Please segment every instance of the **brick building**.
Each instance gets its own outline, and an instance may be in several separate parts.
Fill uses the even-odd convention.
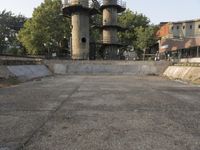
[[[166,22],[160,23],[160,28],[158,32],[157,31],[157,36],[160,38],[159,43],[159,50],[160,54],[164,57],[170,56],[175,59],[175,58],[179,59],[190,58],[199,58],[200,56],[200,19],[196,20],[191,20],[175,22]]]

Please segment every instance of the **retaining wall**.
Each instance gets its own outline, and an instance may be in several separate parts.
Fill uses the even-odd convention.
[[[80,74],[89,75],[101,74],[110,75],[159,75],[163,73],[163,72],[167,67],[169,65],[168,62],[161,62],[163,61],[157,62],[144,62],[122,61],[76,61],[56,60],[43,60],[44,65],[0,65],[0,78],[4,78],[4,79],[12,77],[16,78],[21,81],[24,81],[47,76],[54,74],[61,74],[66,75],[64,74],[82,75]]]
[[[46,60],[44,63],[48,66],[51,71],[56,74],[103,74],[120,75],[124,75],[122,74],[129,75],[127,74],[134,75],[158,75],[162,74],[169,64],[168,62],[161,62],[163,61],[157,62],[147,62],[121,61],[70,61],[50,60],[52,61]]]
[[[15,66],[0,66],[0,76],[1,78],[5,78],[5,79],[7,78],[14,77],[21,81],[25,81],[37,78],[48,76],[52,74],[45,65],[19,65]]]
[[[200,58],[184,58],[186,59],[181,59],[180,62],[183,63],[200,63]]]
[[[13,77],[14,75],[8,70],[7,66],[0,65],[0,80],[1,78],[4,79],[8,79],[9,77]]]
[[[190,82],[199,83],[200,83],[200,67],[195,67],[179,66],[169,66],[164,73],[164,76],[169,77],[171,79],[176,79]]]

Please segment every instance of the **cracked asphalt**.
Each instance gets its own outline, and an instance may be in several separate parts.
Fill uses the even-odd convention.
[[[98,76],[57,76],[45,78],[39,80],[28,82],[14,86],[0,89],[0,150],[96,150],[200,150],[200,87],[193,85],[185,84],[168,80],[161,77],[147,76]]]

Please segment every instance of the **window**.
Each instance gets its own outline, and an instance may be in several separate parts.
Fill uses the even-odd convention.
[[[198,26],[199,30],[200,28],[200,23]]]
[[[185,26],[183,26],[183,29],[185,29]]]
[[[175,28],[172,26],[171,29],[172,30]]]
[[[179,26],[177,26],[177,31],[179,28]]]
[[[190,29],[192,29],[192,25],[190,25]]]

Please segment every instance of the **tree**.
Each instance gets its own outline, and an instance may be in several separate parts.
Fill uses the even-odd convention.
[[[142,50],[148,48],[148,47],[153,45],[157,39],[156,40],[155,32],[156,28],[154,26],[150,26],[146,28],[140,27],[139,27],[135,29],[137,37],[136,46],[137,49],[141,49]]]
[[[90,16],[90,26],[91,24],[90,29],[90,41],[94,42],[96,41],[100,41],[101,39],[101,33],[102,35],[100,28],[102,26],[102,22],[103,16],[99,14],[92,16]]]
[[[54,51],[58,53],[60,53],[63,49],[62,43],[65,39],[67,36],[69,40],[70,34],[70,23],[69,19],[65,18],[61,15],[61,0],[45,0],[39,7],[34,10],[32,18],[26,21],[24,28],[20,30],[19,35],[19,39],[26,48],[29,54],[46,54]]]
[[[142,51],[150,46],[151,46],[156,42],[156,38],[155,33],[157,28],[153,25],[150,25],[150,21],[147,17],[142,14],[135,13],[130,10],[128,10],[124,12],[119,16],[119,24],[128,29],[124,32],[119,33],[119,37],[122,43],[124,43],[133,47],[137,53],[137,54],[141,56],[141,54],[144,52]]]
[[[128,9],[119,16],[119,23],[122,27],[127,28],[126,32],[123,32],[119,33],[119,36],[122,41],[122,42],[126,42],[126,44],[133,45],[136,40],[137,36],[135,30],[138,27],[143,26],[141,27],[146,28],[148,26],[149,22],[150,22],[148,18],[142,14],[138,14],[137,12],[135,13]]]
[[[138,14],[137,12],[134,12],[128,9],[126,11],[122,13],[119,17],[119,22],[122,26],[127,27],[130,29],[130,28],[142,26],[143,27],[147,27],[149,25],[150,21],[146,16],[142,14]]]
[[[17,15],[17,16],[13,14],[9,11],[3,10],[4,11],[0,12],[0,53],[10,53],[14,54],[23,53],[24,50],[20,43],[17,39],[17,36],[18,32],[23,25],[26,19],[25,17],[21,15]]]

